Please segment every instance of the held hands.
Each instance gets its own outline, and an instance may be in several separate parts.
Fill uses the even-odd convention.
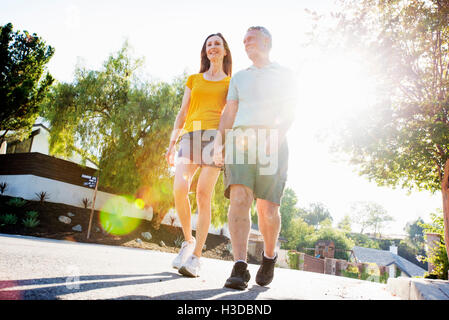
[[[223,150],[223,146],[221,142],[217,141],[219,140],[217,138],[214,143],[214,153],[213,158],[214,162],[217,166],[222,167],[224,164]]]
[[[170,146],[167,151],[165,156],[168,164],[169,164],[170,167],[172,167],[174,166],[174,162],[175,150],[174,145],[172,146]]]

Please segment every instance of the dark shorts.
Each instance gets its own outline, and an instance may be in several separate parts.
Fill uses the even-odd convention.
[[[225,193],[225,197],[230,198],[230,189],[231,185],[239,184],[244,185],[252,190],[255,199],[263,199],[280,205],[287,178],[288,162],[288,145],[286,140],[269,155],[264,154],[265,146],[259,142],[265,139],[260,139],[250,140],[258,136],[260,128],[250,128],[252,133],[243,135],[243,139],[237,135],[227,133],[225,147],[225,168],[224,173]],[[244,131],[249,128],[240,128]],[[230,131],[235,133],[235,130]]]
[[[201,166],[210,166],[219,168],[215,164],[213,160],[214,151],[213,148],[214,144],[214,140],[217,134],[217,130],[200,130],[196,131],[190,132],[183,134],[179,142],[178,160],[181,161],[184,159],[188,159],[190,163],[197,164]]]

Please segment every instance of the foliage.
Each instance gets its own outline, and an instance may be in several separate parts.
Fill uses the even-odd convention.
[[[353,265],[347,265],[349,266],[345,269],[347,270],[341,270],[341,275],[345,277],[357,279],[359,278],[359,271],[357,267]]]
[[[300,217],[308,224],[315,227],[317,229],[322,221],[328,219],[332,222],[332,217],[328,209],[321,203],[314,203],[310,204],[309,209],[303,210],[300,213]]]
[[[322,228],[308,237],[308,242],[310,247],[314,247],[316,242],[320,240],[329,240],[333,241],[336,249],[345,250],[352,250],[354,246],[354,242],[351,239],[347,238],[345,233],[339,230],[332,228],[328,227],[326,228]],[[348,260],[350,255],[349,251],[335,251],[335,259],[341,259]]]
[[[5,191],[7,187],[8,186],[6,182],[2,182],[1,184],[0,182],[0,194],[3,194]]]
[[[174,120],[182,99],[185,80],[185,76],[175,79],[171,83],[159,82],[146,82],[131,76],[142,64],[142,60],[132,58],[126,42],[118,52],[109,56],[100,71],[77,67],[73,83],[58,83],[51,91],[46,102],[43,106],[42,116],[51,123],[50,148],[52,155],[70,156],[75,150],[80,153],[85,161],[89,159],[100,167],[100,185],[116,193],[137,195],[144,200],[146,206],[152,206],[155,214],[154,221],[160,222],[169,209],[173,206],[172,183],[172,174],[165,160],[165,154]]]
[[[407,239],[403,239],[405,240],[401,240],[398,246],[398,255],[417,265],[422,268],[427,270],[427,263],[423,262],[418,259],[419,256],[423,256],[426,254],[424,246],[424,244],[418,245],[414,243]]]
[[[27,228],[33,228],[39,225],[40,221],[35,217],[27,217],[23,219],[22,220],[23,225]]]
[[[356,201],[351,206],[351,218],[353,222],[361,227],[360,234],[366,229],[371,229],[375,234],[379,234],[383,227],[386,222],[394,220],[381,205],[374,202],[360,201]]]
[[[354,53],[359,61],[363,61],[366,75],[370,80],[371,98],[357,110],[348,113],[347,119],[335,135],[334,148],[337,152],[348,155],[352,164],[356,166],[359,173],[380,186],[400,187],[409,190],[443,191],[444,196],[448,191],[442,189],[445,165],[449,158],[449,31],[448,27],[449,15],[449,6],[447,1],[433,0],[397,0],[393,1],[379,0],[340,0],[338,11],[332,14],[332,27],[328,28],[324,22],[311,33],[311,42],[325,47],[329,52],[344,51]],[[448,199],[444,197],[446,229],[448,229],[449,218]],[[446,230],[446,245],[449,252],[449,230]]]
[[[441,189],[444,164],[448,158],[449,136],[449,99],[449,33],[447,27],[449,12],[447,3],[436,0],[396,1],[374,0],[341,0],[339,9],[333,15],[331,30],[319,29],[315,30],[314,39],[330,51],[343,50],[357,54],[358,59],[363,62],[367,77],[371,79],[374,93],[371,104],[349,114],[347,123],[337,136],[341,138],[335,144],[336,150],[350,155],[351,163],[356,165],[360,174],[382,186],[398,186],[408,189],[427,190],[434,192]]]
[[[418,219],[412,222],[407,222],[405,229],[407,233],[408,238],[412,244],[414,244],[417,246],[422,246],[424,243],[424,236],[422,224],[424,224],[424,220],[422,218],[418,218]]]
[[[285,237],[287,234],[292,222],[294,218],[298,217],[299,210],[296,206],[298,201],[296,194],[292,188],[287,187],[284,192],[283,196],[281,200],[280,209],[279,209],[281,217],[281,226],[280,235]]]
[[[42,191],[38,193],[35,193],[35,196],[36,194],[38,201],[39,199],[40,203],[43,203],[44,202],[50,198],[48,193],[43,191]]]
[[[447,280],[448,278],[449,263],[445,245],[444,242],[444,225],[443,218],[442,214],[431,213],[431,218],[432,222],[427,224],[421,224],[424,230],[424,233],[436,233],[440,235],[440,242],[436,244],[435,248],[431,249],[431,248],[428,249],[429,251],[426,257],[421,257],[421,260],[430,263],[434,266],[434,271],[430,274],[435,276],[439,279]],[[425,277],[430,275],[426,274]],[[424,237],[427,238],[427,236]]]
[[[25,215],[26,218],[37,218],[38,216],[38,212],[36,211],[27,211]]]
[[[282,244],[282,249],[290,249],[297,250],[303,248],[309,247],[310,241],[309,243],[308,239],[315,231],[314,227],[307,224],[303,219],[298,217],[293,219],[290,224],[289,229],[285,232],[285,236],[288,242]]]
[[[357,246],[367,248],[380,249],[379,242],[370,238],[366,235],[359,233],[349,233],[348,236],[354,243],[356,247]]]
[[[2,214],[4,215],[0,215],[0,221],[2,224],[11,225],[16,224],[18,219],[16,215],[14,214]]]
[[[44,77],[45,66],[54,54],[54,50],[51,46],[47,46],[42,38],[38,37],[35,33],[31,35],[26,31],[22,32],[17,31],[13,32],[13,25],[9,23],[0,27],[0,131],[4,130],[0,140],[0,144],[10,131],[15,132],[7,138],[22,140],[30,134],[33,125],[39,114],[39,105],[44,99],[47,92],[53,81],[52,77],[48,72]]]
[[[288,265],[290,269],[298,269],[299,267],[300,262],[299,259],[299,254],[295,251],[289,250],[287,253],[287,259]]]
[[[352,223],[351,218],[349,215],[345,215],[342,219],[338,224],[337,227],[341,230],[347,233],[350,233],[352,229],[351,226]]]
[[[20,208],[24,206],[27,202],[25,199],[15,197],[15,198],[10,199],[6,204],[11,207]]]

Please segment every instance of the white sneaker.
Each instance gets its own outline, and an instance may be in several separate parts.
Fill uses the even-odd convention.
[[[182,266],[179,270],[179,274],[180,273],[185,276],[190,277],[198,277],[199,275],[200,269],[201,267],[200,258],[192,254]]]
[[[172,264],[173,268],[178,269],[183,265],[189,256],[193,253],[196,244],[196,240],[194,237],[192,242],[185,241],[183,242],[180,250],[177,257],[173,260]]]

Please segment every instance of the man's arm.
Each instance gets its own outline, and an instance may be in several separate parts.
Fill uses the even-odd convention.
[[[226,130],[231,129],[233,126],[238,109],[238,100],[227,100],[227,103],[223,111],[218,129],[217,136],[214,143],[214,160],[217,165],[223,165],[223,154],[222,152],[225,139]]]

